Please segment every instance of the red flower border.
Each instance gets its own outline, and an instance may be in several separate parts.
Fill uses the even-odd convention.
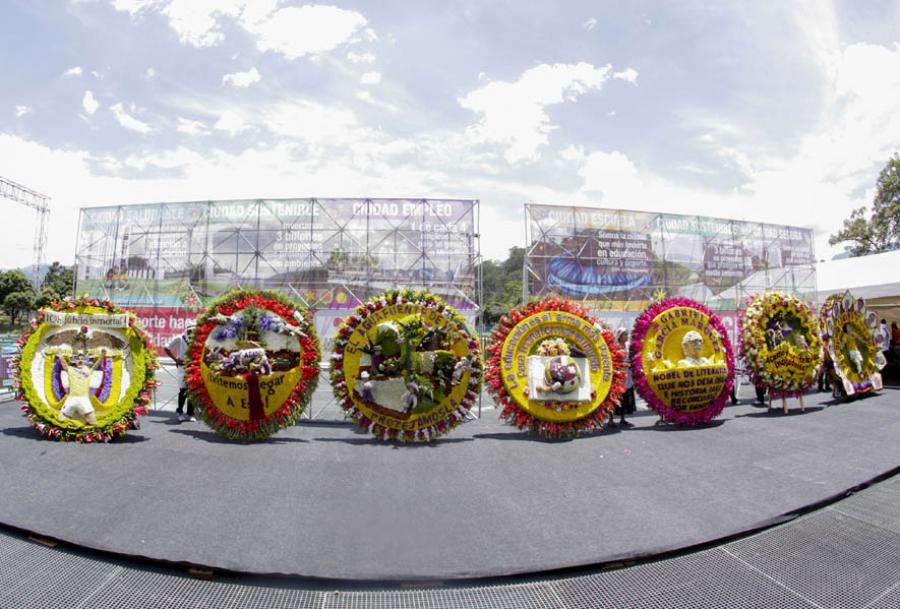
[[[705,306],[693,300],[684,298],[669,298],[650,305],[635,321],[631,339],[632,367],[637,393],[665,420],[672,423],[689,426],[707,423],[719,415],[722,411],[730,395],[734,382],[735,367],[733,349],[725,328],[720,319]],[[709,323],[721,336],[726,353],[727,377],[725,385],[721,393],[704,409],[692,412],[686,412],[667,406],[651,389],[646,377],[641,356],[644,342],[651,323],[659,315],[665,311],[677,307],[687,307],[699,311],[708,317]]]
[[[77,299],[69,297],[59,300],[51,301],[49,308],[55,311],[67,311],[82,307],[92,307],[101,308],[111,314],[127,314],[129,318],[129,326],[144,345],[144,359],[145,376],[141,387],[134,399],[132,408],[121,416],[116,422],[103,426],[87,426],[77,429],[61,427],[54,422],[47,419],[36,409],[32,406],[27,396],[33,381],[23,382],[21,354],[26,344],[45,318],[45,310],[39,310],[36,317],[30,320],[30,327],[24,331],[16,343],[18,351],[12,362],[13,387],[16,393],[16,398],[23,403],[20,407],[31,425],[45,438],[60,441],[75,441],[81,443],[100,443],[125,436],[128,430],[140,429],[140,423],[137,417],[147,415],[147,406],[152,402],[152,393],[159,384],[153,377],[158,365],[155,355],[156,351],[149,334],[143,329],[135,315],[106,299],[101,300],[84,296]]]
[[[279,293],[270,291],[235,290],[221,297],[207,307],[206,311],[198,317],[196,326],[190,337],[185,377],[191,401],[198,416],[218,434],[226,438],[236,440],[265,440],[274,433],[295,423],[310,402],[312,394],[317,384],[319,373],[320,347],[310,313]],[[272,312],[283,318],[287,323],[300,328],[305,335],[298,339],[301,345],[303,361],[302,377],[282,406],[259,421],[244,421],[230,417],[219,409],[211,398],[200,373],[200,364],[206,339],[217,326],[213,318],[218,312],[227,316],[250,306],[255,306]],[[301,321],[295,318],[295,313],[300,313]]]
[[[440,298],[424,290],[388,290],[355,308],[355,313],[345,318],[338,330],[334,341],[331,366],[331,381],[334,394],[338,402],[354,422],[380,439],[407,442],[427,442],[447,433],[464,421],[467,414],[480,395],[482,383],[483,367],[479,341],[467,328],[465,319]],[[374,422],[359,410],[349,395],[343,369],[343,357],[348,338],[354,330],[369,314],[391,305],[417,302],[442,314],[447,314],[456,323],[458,331],[468,338],[470,362],[474,369],[470,375],[469,386],[459,406],[445,418],[425,428],[417,430],[400,430],[383,426]]]
[[[500,319],[492,333],[491,343],[486,350],[489,355],[485,377],[489,391],[502,410],[499,417],[521,429],[547,439],[576,436],[580,433],[599,429],[604,426],[610,414],[618,406],[625,391],[624,380],[625,353],[615,341],[612,333],[597,319],[589,315],[586,307],[562,299],[547,298],[542,300],[528,303],[512,310]],[[527,412],[507,391],[502,381],[500,367],[500,358],[502,346],[510,332],[523,320],[535,314],[548,311],[561,311],[580,317],[595,326],[600,332],[610,351],[614,370],[612,386],[606,398],[597,409],[580,419],[562,423],[543,420]]]

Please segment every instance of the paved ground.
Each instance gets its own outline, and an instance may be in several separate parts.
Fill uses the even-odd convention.
[[[257,573],[286,573],[337,578],[443,578],[508,574],[640,556],[722,537],[757,525],[865,481],[900,464],[900,392],[888,389],[884,395],[846,404],[831,404],[825,395],[808,397],[806,414],[771,415],[750,405],[731,407],[712,426],[689,429],[652,426],[654,416],[634,416],[635,428],[561,442],[540,442],[498,422],[493,409],[429,446],[399,446],[377,442],[345,425],[305,422],[261,444],[238,444],[221,440],[201,423],[178,424],[170,412],[158,412],[144,419],[144,429],[113,445],[78,446],[38,440],[13,403],[0,404],[0,522],[94,548]]]

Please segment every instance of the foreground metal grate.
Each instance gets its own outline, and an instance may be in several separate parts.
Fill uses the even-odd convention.
[[[635,609],[669,607],[707,609],[752,608],[757,609],[810,608],[814,605],[752,570],[719,549],[713,549],[673,559],[640,565],[624,569],[557,581],[551,583],[568,609],[596,609],[629,607]]]
[[[727,545],[722,548],[774,580],[824,607],[863,607],[900,581],[900,534],[867,523],[832,510],[824,510],[787,525]]]

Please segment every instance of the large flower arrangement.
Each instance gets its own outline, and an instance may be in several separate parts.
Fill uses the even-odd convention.
[[[771,395],[784,397],[801,396],[817,379],[823,360],[823,347],[817,317],[805,304],[795,297],[779,292],[767,292],[748,299],[747,305],[740,318],[740,354],[747,366],[749,375],[754,385],[768,387]]]
[[[868,310],[863,298],[854,299],[849,291],[842,294],[836,294],[828,297],[820,310],[820,320],[823,340],[827,357],[833,362],[834,373],[847,395],[862,394],[882,389],[882,380],[879,371],[885,367],[887,362],[881,350],[883,340],[876,313]]]
[[[603,427],[609,415],[619,403],[624,392],[624,371],[625,353],[617,344],[612,334],[596,319],[588,315],[587,308],[559,298],[547,298],[517,307],[501,318],[492,333],[491,343],[486,350],[488,354],[486,377],[489,391],[502,409],[500,417],[518,428],[548,439],[576,436],[580,433],[595,430]],[[522,328],[537,316],[544,315],[543,323],[550,326],[557,311],[584,321],[592,340],[602,341],[604,345],[597,345],[604,353],[608,353],[609,377],[604,388],[606,395],[598,395],[594,389],[587,407],[572,403],[543,401],[540,397],[513,390],[504,381],[502,359],[504,347]],[[531,352],[536,355],[568,355],[571,350],[563,336],[552,336],[536,343]],[[532,401],[539,407],[531,408]],[[561,413],[558,417],[552,412]]]
[[[693,300],[681,298],[668,298],[650,305],[635,321],[631,339],[632,368],[637,392],[665,420],[680,425],[695,425],[709,422],[721,413],[732,389],[734,380],[734,357],[732,347],[725,328],[719,318],[703,305]],[[709,365],[701,366],[707,374],[706,378],[718,377],[722,382],[721,389],[709,403],[698,408],[688,410],[674,407],[671,392],[661,389],[655,378],[673,376],[664,372],[655,372],[648,369],[648,365],[659,364],[654,358],[655,353],[663,351],[663,339],[659,330],[660,324],[680,327],[684,330],[695,330],[706,336],[706,343],[711,354]],[[700,313],[675,317],[675,313],[681,313],[684,309]],[[665,318],[667,312],[671,314],[671,320]],[[676,332],[671,336],[680,338],[680,334]],[[724,379],[720,371],[725,366]]]
[[[199,417],[221,436],[235,440],[261,440],[284,428],[293,425],[307,406],[318,381],[320,348],[310,314],[281,294],[270,291],[235,290],[217,299],[198,318],[190,337],[185,379],[191,400]],[[247,415],[224,407],[230,402],[216,393],[237,385],[251,405],[251,413]],[[296,350],[280,356],[288,359],[279,367],[279,354],[269,354],[261,336],[272,336],[272,332],[287,339]],[[252,401],[261,402],[260,387],[276,395],[275,405],[267,400],[264,410],[261,403],[257,416],[252,413]],[[241,359],[239,348],[244,340],[256,345],[257,358]],[[220,353],[217,342],[227,346]],[[294,382],[290,387],[281,381]]]
[[[425,290],[388,290],[357,307],[341,324],[335,336],[330,373],[335,397],[352,420],[377,438],[405,442],[427,442],[450,431],[466,419],[466,415],[479,398],[483,367],[478,340],[468,329],[464,318],[438,297]]]
[[[17,342],[18,352],[12,361],[13,383],[17,399],[24,403],[21,407],[30,423],[42,436],[53,440],[86,443],[104,442],[124,436],[128,430],[141,428],[137,416],[146,415],[148,406],[152,400],[152,392],[159,385],[154,376],[157,365],[154,347],[149,336],[143,329],[134,314],[118,307],[109,301],[85,297],[76,299],[71,297],[51,302],[48,309],[41,309]],[[51,408],[40,395],[35,386],[37,380],[33,378],[31,367],[48,326],[45,320],[47,310],[64,313],[80,313],[128,315],[129,345],[131,363],[130,384],[116,404],[94,425],[59,420],[58,409]],[[110,369],[104,369],[104,382],[95,394],[102,399],[108,399],[114,381]],[[54,363],[51,391],[57,395],[62,395],[60,371]],[[83,332],[84,340],[90,335],[90,328]]]

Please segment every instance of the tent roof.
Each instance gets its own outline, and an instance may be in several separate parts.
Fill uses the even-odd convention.
[[[900,304],[900,250],[883,253],[821,262],[817,264],[817,299],[821,304],[829,295],[849,290],[854,297],[861,297],[867,300],[878,298],[894,298]]]

